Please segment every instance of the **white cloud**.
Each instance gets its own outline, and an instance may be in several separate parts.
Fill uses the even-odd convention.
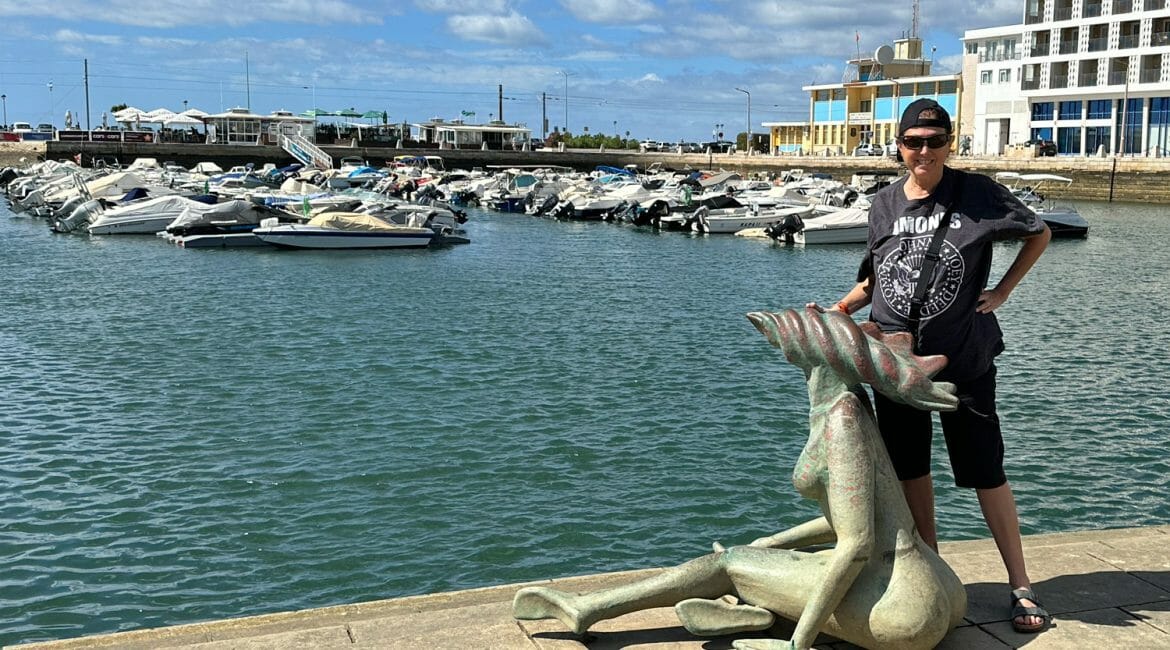
[[[513,11],[504,16],[484,15],[462,15],[449,17],[446,22],[447,27],[454,35],[471,40],[520,47],[545,44],[546,40],[542,32],[526,17]]]
[[[415,0],[414,4],[419,9],[426,12],[439,13],[465,14],[469,13],[494,14],[503,14],[508,8],[507,0]]]
[[[390,10],[371,11],[364,4],[341,0],[249,0],[243,5],[235,0],[152,0],[148,3],[137,0],[57,0],[52,3],[25,3],[6,0],[0,3],[0,15],[53,19],[58,21],[96,22],[154,28],[169,28],[193,26],[224,25],[235,27],[258,24],[301,23],[315,24],[330,23],[355,24],[382,22],[383,16],[398,13]]]
[[[629,24],[652,19],[658,17],[660,12],[656,6],[648,0],[561,0],[561,5],[580,21],[604,24]]]
[[[52,40],[62,44],[76,45],[86,43],[95,43],[110,46],[119,46],[124,42],[121,37],[114,35],[84,34],[73,30],[61,29],[53,33]]]

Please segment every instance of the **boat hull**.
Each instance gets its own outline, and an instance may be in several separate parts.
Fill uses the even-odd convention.
[[[252,233],[260,240],[276,247],[294,249],[379,249],[402,248],[424,248],[430,245],[435,236],[435,232],[428,228],[406,228],[384,231],[360,231],[340,230],[300,225],[288,225],[266,228],[256,228]]]
[[[89,225],[88,230],[91,234],[100,235],[125,234],[154,234],[164,230],[175,219],[174,214],[161,217],[122,222],[103,222],[100,217],[93,223]]]
[[[831,228],[819,228],[806,226],[806,228],[792,235],[793,244],[802,245],[845,244],[866,243],[868,235],[868,226],[855,226]]]

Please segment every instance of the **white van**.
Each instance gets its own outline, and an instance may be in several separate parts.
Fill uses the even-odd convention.
[[[12,132],[17,133],[25,133],[33,131],[32,125],[27,122],[13,122],[12,127]]]

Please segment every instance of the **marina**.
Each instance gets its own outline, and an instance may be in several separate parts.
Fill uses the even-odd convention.
[[[182,250],[154,236],[55,235],[42,219],[0,212],[0,266],[10,286],[0,299],[0,348],[11,407],[1,416],[6,440],[0,521],[7,533],[0,644],[21,643],[675,563],[709,547],[711,539],[736,542],[803,519],[809,508],[785,486],[808,425],[802,378],[759,339],[742,314],[834,297],[851,283],[862,246],[791,247],[762,240],[616,224],[558,220],[466,207],[470,245],[413,251]],[[1165,241],[1170,228],[1161,206],[1074,202],[1093,228],[1088,238],[1055,241],[1001,312],[1008,345],[999,370],[1009,466],[1027,534],[1166,524],[1166,446],[1170,415],[1153,378],[1167,374],[1169,331],[1148,298],[1168,294]],[[985,538],[974,499],[946,484],[945,454],[936,453],[941,536],[950,541]],[[998,274],[1014,249],[1003,243],[996,252]],[[775,476],[777,488],[758,488],[760,475]]]

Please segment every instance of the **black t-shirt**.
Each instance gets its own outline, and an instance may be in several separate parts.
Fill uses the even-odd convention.
[[[922,260],[943,214],[959,194],[923,306],[917,339],[920,354],[944,354],[950,362],[937,379],[954,381],[979,377],[1003,349],[1002,334],[995,315],[976,312],[978,297],[986,287],[992,263],[992,244],[996,241],[1025,237],[1043,232],[1043,221],[1000,184],[983,175],[962,172],[948,167],[933,195],[923,200],[907,200],[903,190],[906,177],[880,190],[874,197],[869,213],[868,251],[858,280],[874,275],[871,317],[883,331],[905,331]]]

